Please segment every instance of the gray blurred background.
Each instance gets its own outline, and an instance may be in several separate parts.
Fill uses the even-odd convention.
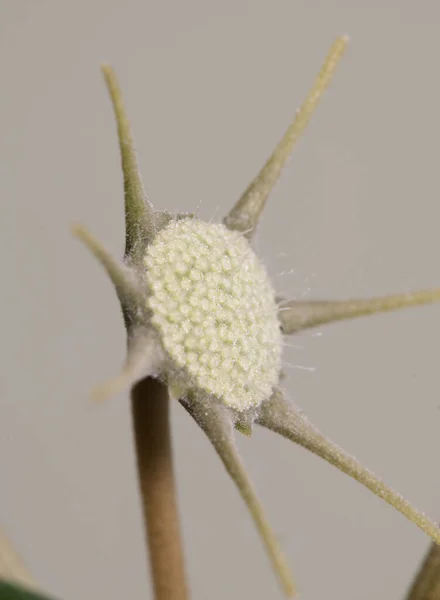
[[[115,125],[99,66],[105,60],[117,68],[132,123],[147,191],[156,208],[189,211],[200,205],[201,218],[221,217],[248,184],[284,131],[307,92],[335,36],[348,32],[352,41],[334,81],[269,203],[256,242],[279,291],[289,297],[334,298],[402,291],[439,285],[439,103],[440,6],[438,2],[385,1],[211,0],[161,1],[111,0],[0,0],[0,205],[1,243],[0,521],[40,583],[64,600],[132,600],[150,598],[134,459],[128,398],[124,394],[97,408],[87,402],[90,387],[118,371],[125,354],[125,335],[116,297],[103,271],[68,231],[71,221],[85,222],[116,255],[123,251],[123,194]],[[302,348],[286,348],[288,394],[320,428],[435,519],[440,519],[439,305],[321,328],[322,337],[307,333],[291,341]],[[294,571],[303,600],[401,599],[430,540],[390,507],[331,466],[269,432],[256,430],[252,438],[239,437],[241,452]],[[206,439],[178,404],[173,409],[174,446],[188,570],[194,600],[282,598],[257,535],[240,498]],[[316,367],[313,373],[293,365]]]

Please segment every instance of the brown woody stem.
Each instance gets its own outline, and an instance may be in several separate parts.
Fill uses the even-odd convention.
[[[188,600],[189,596],[186,582],[173,468],[169,414],[169,400],[167,388],[156,379],[146,378],[133,387],[131,395],[139,483],[147,542],[149,550],[151,574],[155,600]]]

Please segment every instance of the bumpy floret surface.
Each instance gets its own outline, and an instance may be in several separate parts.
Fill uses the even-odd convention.
[[[244,237],[220,224],[212,224],[189,218],[172,222],[158,234],[153,244],[149,246],[144,260],[150,292],[147,302],[152,312],[152,322],[159,332],[165,350],[169,356],[175,372],[183,373],[188,386],[214,395],[226,404],[239,411],[257,406],[270,395],[279,378],[281,355],[281,335],[274,292],[265,269]]]

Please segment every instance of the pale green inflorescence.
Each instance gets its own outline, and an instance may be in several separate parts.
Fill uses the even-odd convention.
[[[144,260],[150,292],[147,302],[152,312],[152,322],[159,331],[163,346],[173,363],[186,379],[186,387],[202,390],[214,395],[231,408],[241,411],[257,406],[272,393],[273,387],[278,383],[281,364],[281,334],[274,291],[265,269],[242,234],[229,230],[222,224],[209,224],[197,219],[187,218],[177,221],[173,221],[159,233],[147,250]]]

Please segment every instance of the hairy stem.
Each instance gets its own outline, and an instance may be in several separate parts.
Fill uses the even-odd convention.
[[[156,379],[146,378],[133,387],[131,395],[132,403],[132,410],[139,483],[146,534],[149,551],[152,580],[156,600],[188,600],[189,596],[186,582],[173,468],[169,414],[169,400],[167,388]]]

